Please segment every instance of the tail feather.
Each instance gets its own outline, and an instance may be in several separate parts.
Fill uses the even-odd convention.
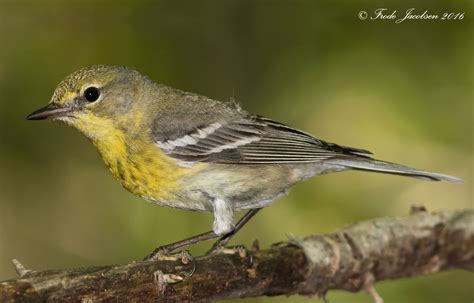
[[[329,163],[346,167],[358,170],[371,171],[384,173],[401,175],[432,181],[446,181],[458,183],[464,182],[462,179],[447,175],[429,172],[397,164],[364,157],[336,157],[331,159],[325,160]]]

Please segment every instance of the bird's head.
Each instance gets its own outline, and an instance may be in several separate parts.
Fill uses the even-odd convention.
[[[62,121],[80,130],[87,136],[93,139],[111,128],[125,125],[132,113],[137,108],[136,104],[139,100],[140,93],[146,78],[136,71],[126,67],[98,65],[85,68],[75,72],[66,77],[57,87],[49,104],[25,117],[29,120],[53,119]],[[136,120],[139,113],[133,113]]]

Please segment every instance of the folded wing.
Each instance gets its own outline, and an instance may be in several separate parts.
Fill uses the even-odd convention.
[[[304,132],[266,118],[257,116],[243,118],[226,124],[214,123],[201,127],[197,127],[193,131],[172,140],[156,141],[157,145],[169,156],[181,161],[194,163],[199,162],[208,162],[228,164],[282,164],[313,163],[322,162],[345,168],[401,175],[432,181],[439,181],[462,182],[462,179],[443,174],[427,172],[425,171],[371,158],[371,153],[366,150],[347,147],[319,140]]]
[[[339,155],[350,155],[364,157],[371,153],[365,150],[346,147],[327,142],[317,139],[306,133],[266,118],[256,116],[243,118],[226,124],[215,123],[196,129],[192,132],[173,140],[168,140],[163,142],[157,141],[158,146],[171,157],[188,162],[210,162],[232,164],[258,164],[281,163],[295,163],[318,162]]]

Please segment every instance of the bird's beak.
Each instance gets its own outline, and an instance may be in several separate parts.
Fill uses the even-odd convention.
[[[49,103],[48,105],[33,112],[26,117],[27,120],[35,120],[52,119],[65,116],[73,110],[70,107],[64,106],[59,105],[55,103]]]

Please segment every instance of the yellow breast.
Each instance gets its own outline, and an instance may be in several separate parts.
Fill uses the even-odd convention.
[[[122,143],[117,142],[115,146],[122,144],[121,151],[119,155],[112,151],[104,151],[104,148],[99,148],[100,143],[97,146],[101,152],[102,158],[111,172],[122,184],[129,191],[139,196],[148,200],[164,201],[173,199],[173,194],[180,185],[180,177],[183,173],[183,168],[180,167],[165,155],[155,146],[141,146],[135,151],[131,151]]]
[[[103,119],[98,120],[91,115],[75,121],[74,126],[86,134],[97,148],[108,169],[122,184],[129,191],[145,199],[160,202],[170,202],[177,198],[174,195],[179,188],[182,188],[182,176],[198,169],[199,165],[189,168],[179,166],[175,160],[167,156],[144,134],[130,138],[126,136],[122,130],[116,128],[112,123],[108,123]],[[100,123],[101,126],[91,127],[91,123]]]

